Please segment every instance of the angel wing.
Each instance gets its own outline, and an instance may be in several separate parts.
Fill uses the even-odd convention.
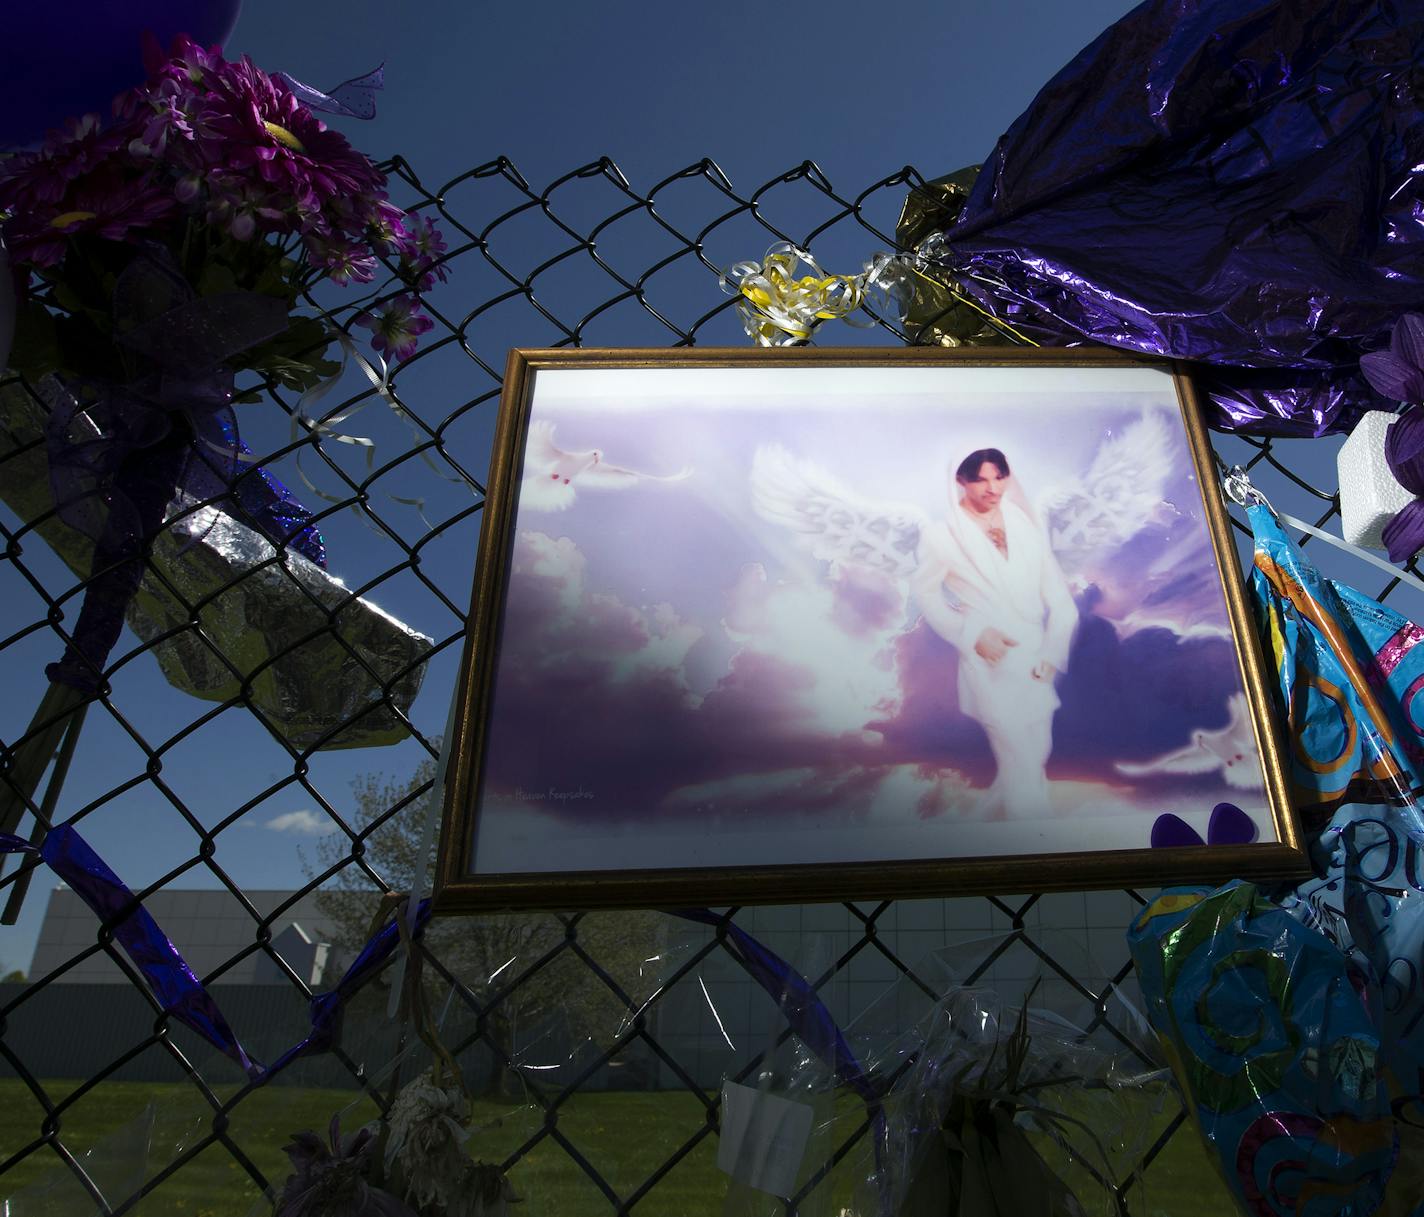
[[[1118,548],[1149,523],[1163,499],[1166,483],[1172,472],[1172,433],[1160,412],[1147,411],[1100,445],[1082,479],[1049,493],[1040,503],[1041,514],[1048,526],[1052,548],[1061,558]]]
[[[761,445],[754,454],[750,481],[752,506],[761,517],[792,532],[799,543],[816,557],[837,564],[863,565],[901,578],[913,574],[918,564],[918,549],[922,532],[931,523],[926,513],[912,505],[890,502],[874,502],[857,495],[816,463],[795,457],[780,445]]]

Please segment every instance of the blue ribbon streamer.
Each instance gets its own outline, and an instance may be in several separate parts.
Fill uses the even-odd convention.
[[[213,999],[161,928],[128,888],[70,824],[61,824],[50,830],[39,847],[13,834],[0,834],[0,853],[36,854],[85,901],[121,945],[163,1009],[239,1064],[247,1075],[256,1079],[262,1068],[247,1056]]]
[[[49,831],[38,848],[17,835],[0,833],[0,854],[21,853],[37,855],[84,900],[125,951],[166,1014],[174,1017],[239,1065],[253,1082],[265,1082],[297,1058],[329,1050],[335,1044],[345,1003],[381,970],[400,941],[394,918],[364,947],[332,991],[314,996],[310,1005],[311,1032],[265,1069],[247,1054],[213,999],[166,934],[128,888],[70,824],[60,824]],[[429,920],[432,902],[424,900],[417,909],[414,932],[418,935]]]

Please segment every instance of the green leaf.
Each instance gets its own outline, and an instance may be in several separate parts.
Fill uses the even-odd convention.
[[[207,296],[238,291],[239,287],[233,270],[225,263],[215,260],[208,260],[203,266],[199,274],[196,286],[199,296]]]

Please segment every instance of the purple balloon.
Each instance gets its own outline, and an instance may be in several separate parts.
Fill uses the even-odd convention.
[[[237,19],[242,0],[101,0],[81,6],[35,0],[17,0],[5,17],[5,41],[16,53],[7,56],[5,71],[0,74],[0,149],[20,148],[40,141],[48,130],[60,126],[66,118],[94,112],[106,117],[113,97],[144,80],[141,47],[143,33],[152,32],[165,47],[180,32],[203,46],[221,45],[229,37]]]

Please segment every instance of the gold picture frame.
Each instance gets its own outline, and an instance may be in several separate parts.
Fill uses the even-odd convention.
[[[510,352],[496,429],[465,646],[452,717],[435,892],[437,913],[516,909],[591,909],[615,907],[665,908],[704,905],[932,897],[953,895],[1133,887],[1239,878],[1282,879],[1309,873],[1299,828],[1290,804],[1268,677],[1248,609],[1239,566],[1200,409],[1188,374],[1171,364],[1100,349],[945,349],[910,347],[905,348],[681,349],[577,349],[515,350]],[[516,754],[532,731],[542,731],[537,703],[519,702],[521,722],[536,724],[511,737],[491,761],[490,744],[494,724],[504,725],[494,692],[501,679],[538,689],[537,682],[500,674],[505,640],[522,638],[524,616],[510,624],[505,618],[512,576],[516,529],[523,498],[525,514],[545,531],[526,528],[520,544],[537,535],[547,547],[555,531],[572,526],[580,512],[559,509],[555,490],[569,500],[578,488],[552,461],[547,423],[531,432],[531,414],[541,409],[541,374],[550,386],[616,384],[634,393],[652,377],[662,387],[686,382],[688,399],[703,404],[683,417],[707,422],[703,415],[715,409],[712,385],[791,385],[791,375],[810,385],[883,385],[887,400],[919,401],[895,385],[949,385],[965,383],[970,369],[977,369],[973,383],[988,385],[1007,403],[1037,393],[1047,399],[1047,390],[1013,387],[1063,385],[1065,394],[1079,393],[1078,385],[1172,385],[1180,427],[1173,442],[1190,454],[1191,476],[1200,491],[1200,524],[1206,536],[1192,561],[1212,563],[1216,572],[1240,690],[1249,708],[1249,739],[1260,764],[1260,808],[1253,814],[1261,836],[1252,843],[1187,845],[1166,849],[1141,845],[1141,826],[1122,812],[1121,829],[1140,841],[1127,848],[980,853],[973,856],[945,856],[942,847],[928,857],[847,857],[801,861],[784,855],[799,839],[821,841],[820,831],[776,840],[782,853],[769,862],[759,859],[759,843],[749,839],[743,859],[704,865],[678,865],[688,857],[686,842],[667,851],[665,865],[647,865],[646,858],[657,855],[658,844],[620,809],[607,822],[607,839],[600,838],[600,810],[591,794],[580,789],[578,798],[589,798],[590,806],[573,808],[548,803],[542,786],[533,794],[517,786],[512,794],[533,800],[525,817],[507,801],[513,796],[505,783],[499,795],[485,799],[486,785],[504,777],[500,758]],[[628,519],[663,526],[673,494],[687,492],[653,486],[638,505],[627,499]],[[596,542],[607,550],[610,533],[624,534],[630,558],[644,547],[643,557],[656,564],[658,543],[680,553],[671,540],[641,539],[632,530],[603,528]],[[736,828],[736,812],[717,838],[717,849],[729,857],[736,852],[739,836],[755,837],[765,823],[747,809],[747,831]],[[958,418],[971,419],[976,432],[992,431],[996,419],[1019,418],[1031,407],[1004,405],[998,414],[960,406]],[[647,735],[647,757],[658,759],[657,719],[622,723],[622,730]],[[568,720],[567,692],[550,683],[547,723]],[[638,855],[640,850],[646,861],[632,866],[601,864],[572,870],[570,860]],[[582,706],[576,719],[602,730],[608,725],[600,703]],[[888,417],[870,400],[856,417],[862,427],[868,419],[879,435]],[[992,813],[981,821],[976,812],[975,833],[995,833],[994,846],[1009,839]],[[982,784],[961,783],[965,806],[983,807],[988,796]],[[1092,789],[1116,790],[1111,781],[1073,783],[1074,798],[1089,799]],[[1077,419],[1089,419],[1090,413],[1054,415],[1065,437],[1073,437]],[[509,870],[480,857],[483,849],[492,857],[528,858],[531,864]],[[1197,779],[1172,777],[1167,770],[1150,778],[1171,790]],[[776,408],[773,389],[764,389],[769,405],[757,404],[761,426]],[[627,374],[618,378],[550,375],[612,371]],[[1044,816],[1024,824],[1046,824],[1062,837],[1056,816]],[[704,427],[698,434],[703,453],[718,442]],[[878,820],[864,829],[879,844],[886,832]],[[791,372],[795,369],[834,370],[835,379]],[[896,824],[897,840],[913,841],[913,827]],[[1174,508],[1182,519],[1195,519],[1196,503]],[[1061,688],[1072,672],[1060,677],[1050,665],[1047,679]],[[532,479],[548,472],[554,489],[540,489]],[[838,837],[853,843],[854,823],[844,830],[836,820]],[[686,474],[658,472],[650,480],[666,483]],[[545,869],[542,858],[563,849],[563,859]],[[1117,391],[1104,388],[1098,398],[1117,403]],[[1083,831],[1109,839],[1111,826]],[[1226,671],[1220,648],[1212,652],[1219,671]],[[947,826],[936,821],[936,840],[944,840]],[[1092,814],[1083,820],[1095,826],[1109,822]],[[1025,841],[1049,829],[1022,830]],[[530,457],[531,434],[538,449],[539,460]],[[668,821],[658,818],[657,832],[665,832]],[[1163,405],[1156,413],[1166,419],[1172,411]],[[589,417],[598,416],[595,392]],[[1196,796],[1179,795],[1176,807]],[[947,517],[954,509],[952,482]],[[734,409],[734,397],[726,397],[726,410]],[[855,443],[847,444],[847,457],[854,456]],[[755,380],[740,375],[748,370],[757,374]],[[668,435],[677,435],[677,428],[662,427]],[[729,436],[737,429],[729,424],[724,430]],[[901,768],[885,770],[898,778]],[[701,489],[702,498],[718,490]],[[577,391],[566,401],[577,404]],[[925,781],[942,781],[932,773]],[[787,540],[776,534],[776,546]],[[562,793],[550,788],[548,798]],[[524,845],[509,844],[518,837]],[[1143,417],[1152,411],[1144,404]]]

